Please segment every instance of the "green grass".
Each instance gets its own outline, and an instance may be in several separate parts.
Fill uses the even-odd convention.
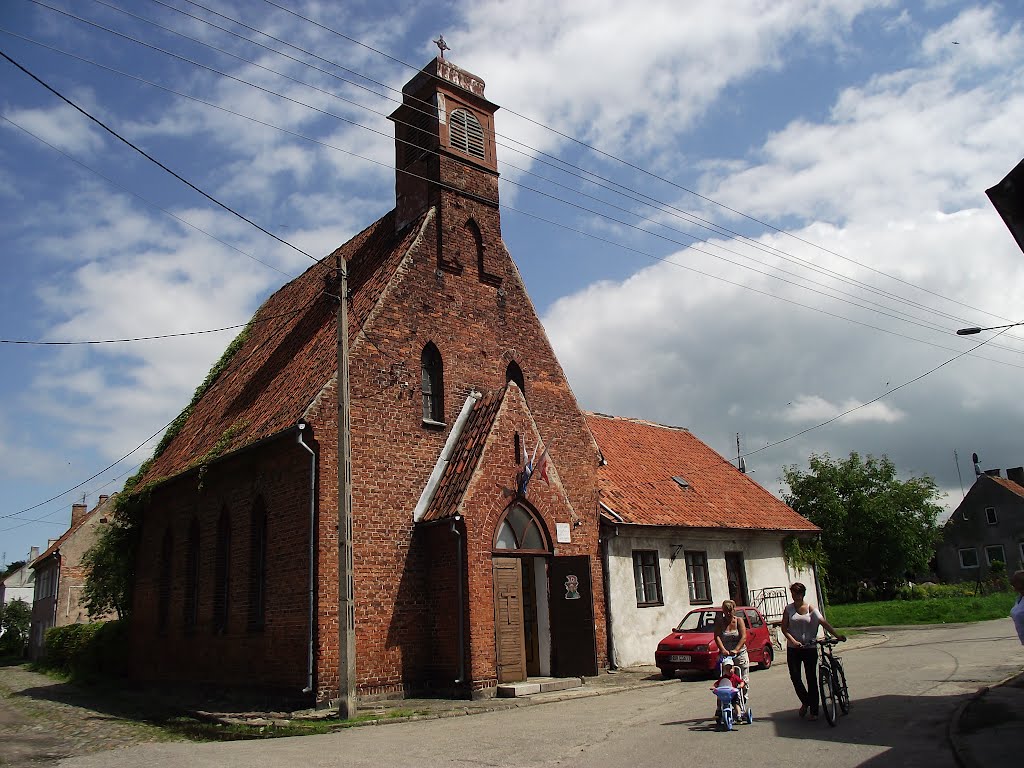
[[[1007,617],[1014,603],[1015,593],[1004,592],[981,596],[956,596],[911,600],[899,600],[832,605],[828,607],[828,617],[831,624],[837,628],[955,623],[967,623]]]

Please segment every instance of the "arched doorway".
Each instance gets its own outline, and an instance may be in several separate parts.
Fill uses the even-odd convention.
[[[516,682],[534,676],[550,674],[550,633],[548,603],[547,560],[552,550],[551,540],[541,518],[525,503],[517,501],[508,508],[497,523],[492,543],[492,559],[497,677],[499,683]]]

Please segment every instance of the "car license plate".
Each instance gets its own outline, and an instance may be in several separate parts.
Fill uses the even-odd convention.
[[[673,655],[669,658],[671,662],[690,662],[692,658],[688,655]]]

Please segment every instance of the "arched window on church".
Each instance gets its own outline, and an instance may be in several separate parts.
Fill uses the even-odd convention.
[[[517,363],[513,360],[507,366],[505,375],[506,383],[510,382],[514,382],[525,396],[525,383],[524,376],[521,369]]]
[[[193,518],[190,524],[187,541],[185,580],[184,618],[184,625],[187,630],[194,629],[198,620],[200,543],[200,528],[198,519]]]
[[[264,626],[266,607],[267,559],[267,520],[266,509],[263,499],[260,495],[254,502],[250,515],[250,553],[248,627],[250,631],[262,630]]]
[[[497,527],[493,542],[493,550],[506,552],[513,551],[547,552],[549,548],[547,542],[547,538],[540,524],[531,511],[521,504],[516,504],[509,508]]]
[[[443,365],[440,352],[433,343],[429,343],[424,347],[421,357],[421,368],[422,376],[421,387],[423,399],[423,421],[436,424],[444,424],[443,387]]]
[[[484,138],[483,128],[474,114],[464,108],[459,108],[452,111],[449,118],[449,131],[450,145],[455,149],[482,160],[485,159]]]
[[[173,534],[169,527],[165,532],[162,540],[159,564],[157,605],[158,615],[157,621],[158,625],[158,632],[162,634],[167,631],[169,614],[173,571]]]
[[[231,541],[231,527],[229,511],[226,506],[222,509],[218,523],[215,559],[215,573],[213,603],[213,630],[218,633],[226,631],[230,605],[229,597],[230,593],[230,563]]]

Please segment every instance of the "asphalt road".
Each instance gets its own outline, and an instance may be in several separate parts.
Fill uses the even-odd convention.
[[[751,699],[756,721],[730,732],[714,731],[714,700],[707,683],[688,680],[669,685],[500,712],[352,729],[330,735],[258,741],[202,744],[176,743],[150,744],[64,760],[61,768],[177,767],[350,766],[467,766],[605,766],[612,768],[671,765],[820,766],[927,766],[933,768],[956,765],[946,736],[954,709],[969,695],[1024,668],[1024,652],[1008,619],[977,624],[885,630],[886,641],[843,654],[851,691],[852,710],[832,729],[823,717],[815,723],[799,719],[784,659],[770,670],[751,673]]]

